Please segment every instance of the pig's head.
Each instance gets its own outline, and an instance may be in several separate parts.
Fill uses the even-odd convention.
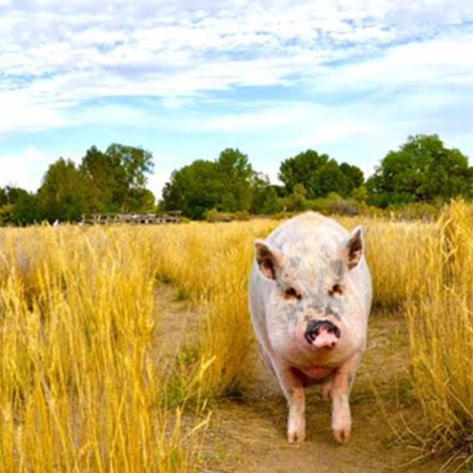
[[[354,324],[360,309],[360,299],[356,287],[353,283],[352,273],[360,263],[364,249],[362,229],[358,227],[346,238],[326,238],[316,242],[307,242],[303,238],[290,242],[278,242],[273,245],[263,240],[256,240],[256,262],[263,277],[273,282],[270,297],[271,313],[276,322],[280,336],[294,337],[298,344],[314,350],[328,350],[336,348],[344,337],[348,327]]]

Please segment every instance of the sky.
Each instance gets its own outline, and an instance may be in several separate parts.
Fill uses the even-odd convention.
[[[469,0],[251,0],[0,0],[0,187],[15,186],[36,193],[49,166],[62,157],[78,164],[92,145],[103,151],[112,143],[140,147],[152,153],[155,167],[147,186],[159,198],[173,171],[200,159],[216,160],[223,149],[236,147],[247,156],[254,170],[263,173],[276,185],[280,162],[310,148],[361,168],[368,178],[389,151],[398,149],[412,135],[437,133],[448,148],[457,148],[473,160],[473,2]]]

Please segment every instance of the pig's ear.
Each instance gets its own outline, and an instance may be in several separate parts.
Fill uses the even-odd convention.
[[[276,279],[276,269],[282,266],[283,262],[283,257],[282,253],[274,248],[263,240],[255,240],[256,257],[256,261],[261,272],[265,277],[272,280]]]
[[[348,238],[343,245],[342,250],[342,256],[346,262],[348,269],[350,270],[356,267],[359,263],[363,255],[364,249],[364,237],[362,228],[358,226],[352,232]]]

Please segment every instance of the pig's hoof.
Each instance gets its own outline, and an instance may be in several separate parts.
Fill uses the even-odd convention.
[[[288,419],[287,432],[288,443],[295,443],[304,442],[306,435],[306,424],[304,416],[299,413],[297,414],[292,413],[292,415],[290,414]]]
[[[291,443],[299,443],[304,441],[305,439],[305,431],[288,431],[288,442]]]
[[[333,435],[335,439],[338,443],[343,444],[347,443],[350,439],[351,433],[351,429],[349,428],[342,428],[340,429],[333,429]]]

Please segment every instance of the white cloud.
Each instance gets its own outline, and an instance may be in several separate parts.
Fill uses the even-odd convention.
[[[41,180],[48,167],[53,161],[49,155],[32,145],[28,145],[20,153],[12,153],[6,154],[0,153],[0,163],[2,170],[2,181],[0,184],[1,187],[9,186],[14,187],[19,187],[30,192],[36,192],[41,184]]]
[[[79,126],[130,127],[170,132],[213,134],[215,142],[230,134],[248,143],[253,140],[276,142],[286,151],[313,146],[332,147],[342,143],[378,150],[409,133],[446,131],[463,143],[471,143],[467,138],[473,83],[473,64],[469,59],[473,50],[473,3],[469,0],[369,0],[362,2],[339,0],[316,2],[309,0],[278,0],[240,1],[184,0],[148,2],[144,0],[72,0],[65,2],[54,0],[8,2],[0,0],[0,140],[14,133],[61,129],[65,133]],[[0,141],[0,159],[5,159]]]
[[[18,91],[11,92],[13,93],[0,92],[0,102],[2,105],[2,113],[0,113],[0,137],[5,134],[20,130],[28,132],[48,129],[65,126],[67,122],[61,114],[51,106],[32,103]]]
[[[5,50],[0,70],[8,76],[36,76],[42,87],[49,82],[54,90],[54,97],[74,97],[77,101],[114,94],[121,95],[151,94],[163,97],[192,94],[208,90],[224,90],[228,87],[281,84],[288,75],[319,78],[326,62],[359,59],[360,54],[373,53],[400,38],[404,41],[405,32],[400,27],[412,17],[410,29],[415,31],[419,9],[425,18],[436,18],[436,23],[458,21],[473,10],[465,1],[457,2],[446,10],[444,2],[436,2],[429,7],[426,2],[415,3],[376,1],[365,2],[362,6],[344,0],[337,2],[266,2],[221,2],[221,11],[211,11],[211,3],[202,2],[201,10],[192,10],[190,2],[175,2],[170,6],[160,2],[152,8],[143,3],[114,2],[94,7],[93,2],[67,2],[67,8],[53,1],[43,2],[41,10],[9,10],[0,20],[0,40]],[[35,90],[27,84],[21,90],[35,99]],[[449,11],[445,18],[440,16],[439,11]],[[404,58],[394,58],[398,65]]]
[[[460,23],[465,20],[471,19],[473,12],[473,4],[468,0],[460,0],[453,3],[446,0],[397,0],[387,5],[385,17],[386,25],[404,31],[404,34],[416,34],[430,32],[440,27],[446,27]]]

